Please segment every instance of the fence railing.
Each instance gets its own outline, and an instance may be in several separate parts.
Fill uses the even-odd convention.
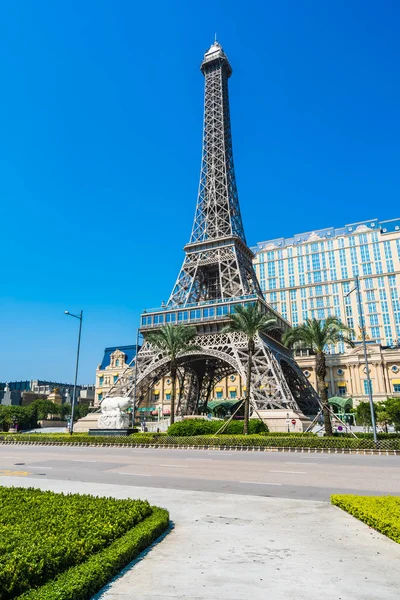
[[[142,446],[150,447],[203,448],[218,448],[267,450],[271,449],[326,450],[339,451],[354,450],[389,451],[400,451],[400,438],[393,438],[379,439],[376,446],[372,438],[334,437],[320,437],[304,434],[231,435],[171,436],[161,433],[149,433],[139,433],[128,436],[94,436],[86,434],[75,434],[71,436],[67,434],[6,434],[0,435],[0,444],[18,443],[25,444],[60,445],[95,445],[106,446],[121,445],[129,447]]]

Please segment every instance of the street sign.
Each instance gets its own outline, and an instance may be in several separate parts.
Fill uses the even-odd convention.
[[[291,423],[294,425],[296,424],[296,419],[292,419]]]
[[[337,429],[339,430],[337,431],[342,431],[343,429],[343,427],[339,425]]]

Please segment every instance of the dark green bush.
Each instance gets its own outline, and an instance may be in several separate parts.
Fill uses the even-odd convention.
[[[224,425],[224,421],[220,420],[192,419],[185,419],[175,423],[168,428],[168,436],[185,436],[208,435],[217,433]],[[221,432],[221,435],[228,435],[243,434],[244,421],[235,420],[231,420]],[[250,419],[249,424],[249,434],[256,434],[269,431],[267,427],[261,420],[254,419]]]
[[[168,511],[152,506],[152,514],[106,548],[91,557],[83,563],[73,567],[38,589],[33,589],[20,596],[20,600],[88,600],[97,592],[115,575],[135,558],[167,529],[169,524],[169,516]]]
[[[13,598],[31,588],[42,585],[69,568],[85,561],[94,554],[109,546],[129,530],[152,514],[152,509],[147,501],[137,500],[118,500],[111,498],[98,498],[87,495],[67,495],[33,489],[0,487],[0,599],[5,600]]]

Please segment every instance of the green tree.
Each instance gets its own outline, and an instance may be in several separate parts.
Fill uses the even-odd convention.
[[[387,411],[386,406],[386,402],[382,401],[383,402],[378,402],[374,404],[375,411],[376,417],[376,422],[383,428],[386,433],[388,432],[388,425],[390,422],[390,417],[388,412]]]
[[[394,427],[396,432],[400,432],[400,398],[395,397],[393,398],[388,398],[385,402],[385,410],[387,414],[390,423],[392,423]]]
[[[79,403],[75,408],[74,419],[77,420],[86,416],[90,411],[90,407],[88,403]],[[69,404],[70,409],[67,414],[71,414],[71,408]]]
[[[303,346],[313,350],[316,355],[316,370],[318,390],[321,400],[324,418],[325,434],[332,435],[332,426],[330,416],[328,401],[328,391],[325,385],[326,371],[326,361],[325,350],[327,345],[336,344],[339,342],[343,342],[354,348],[354,343],[350,337],[353,333],[353,330],[345,325],[336,316],[329,316],[326,320],[308,319],[301,325],[288,330],[283,337],[283,343],[289,347]]]
[[[237,332],[245,335],[248,342],[248,360],[246,384],[246,391],[244,409],[244,434],[248,435],[250,406],[251,379],[253,364],[253,356],[255,349],[255,339],[261,333],[266,333],[273,330],[278,330],[277,321],[268,314],[261,311],[260,305],[256,303],[252,303],[243,306],[239,305],[235,307],[235,312],[231,315],[229,324],[223,328],[222,332]]]
[[[179,324],[175,325],[167,324],[156,331],[147,333],[145,339],[160,350],[163,355],[169,359],[169,367],[172,383],[170,412],[172,425],[174,423],[175,411],[176,385],[178,362],[179,355],[190,350],[197,350],[200,348],[192,343],[197,334],[196,327],[190,327]]]
[[[369,429],[372,425],[370,405],[369,401],[361,401],[355,408],[356,419],[357,425],[360,425]],[[374,408],[375,418],[377,415],[376,411],[377,407],[374,403]]]
[[[61,406],[54,403],[46,398],[43,398],[35,400],[28,406],[34,411],[37,420],[42,420],[47,419],[49,415],[52,416],[59,415],[60,413]]]

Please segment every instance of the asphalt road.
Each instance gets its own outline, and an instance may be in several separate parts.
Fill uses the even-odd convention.
[[[8,445],[0,447],[0,476],[13,476],[36,480],[53,480],[85,483],[85,491],[90,492],[90,484],[103,484],[209,492],[294,499],[328,501],[331,493],[352,493],[373,495],[400,494],[400,456],[337,455],[298,453],[261,453],[209,450],[146,449],[111,447],[106,448],[86,447],[82,448]],[[38,481],[31,485],[40,485]]]

